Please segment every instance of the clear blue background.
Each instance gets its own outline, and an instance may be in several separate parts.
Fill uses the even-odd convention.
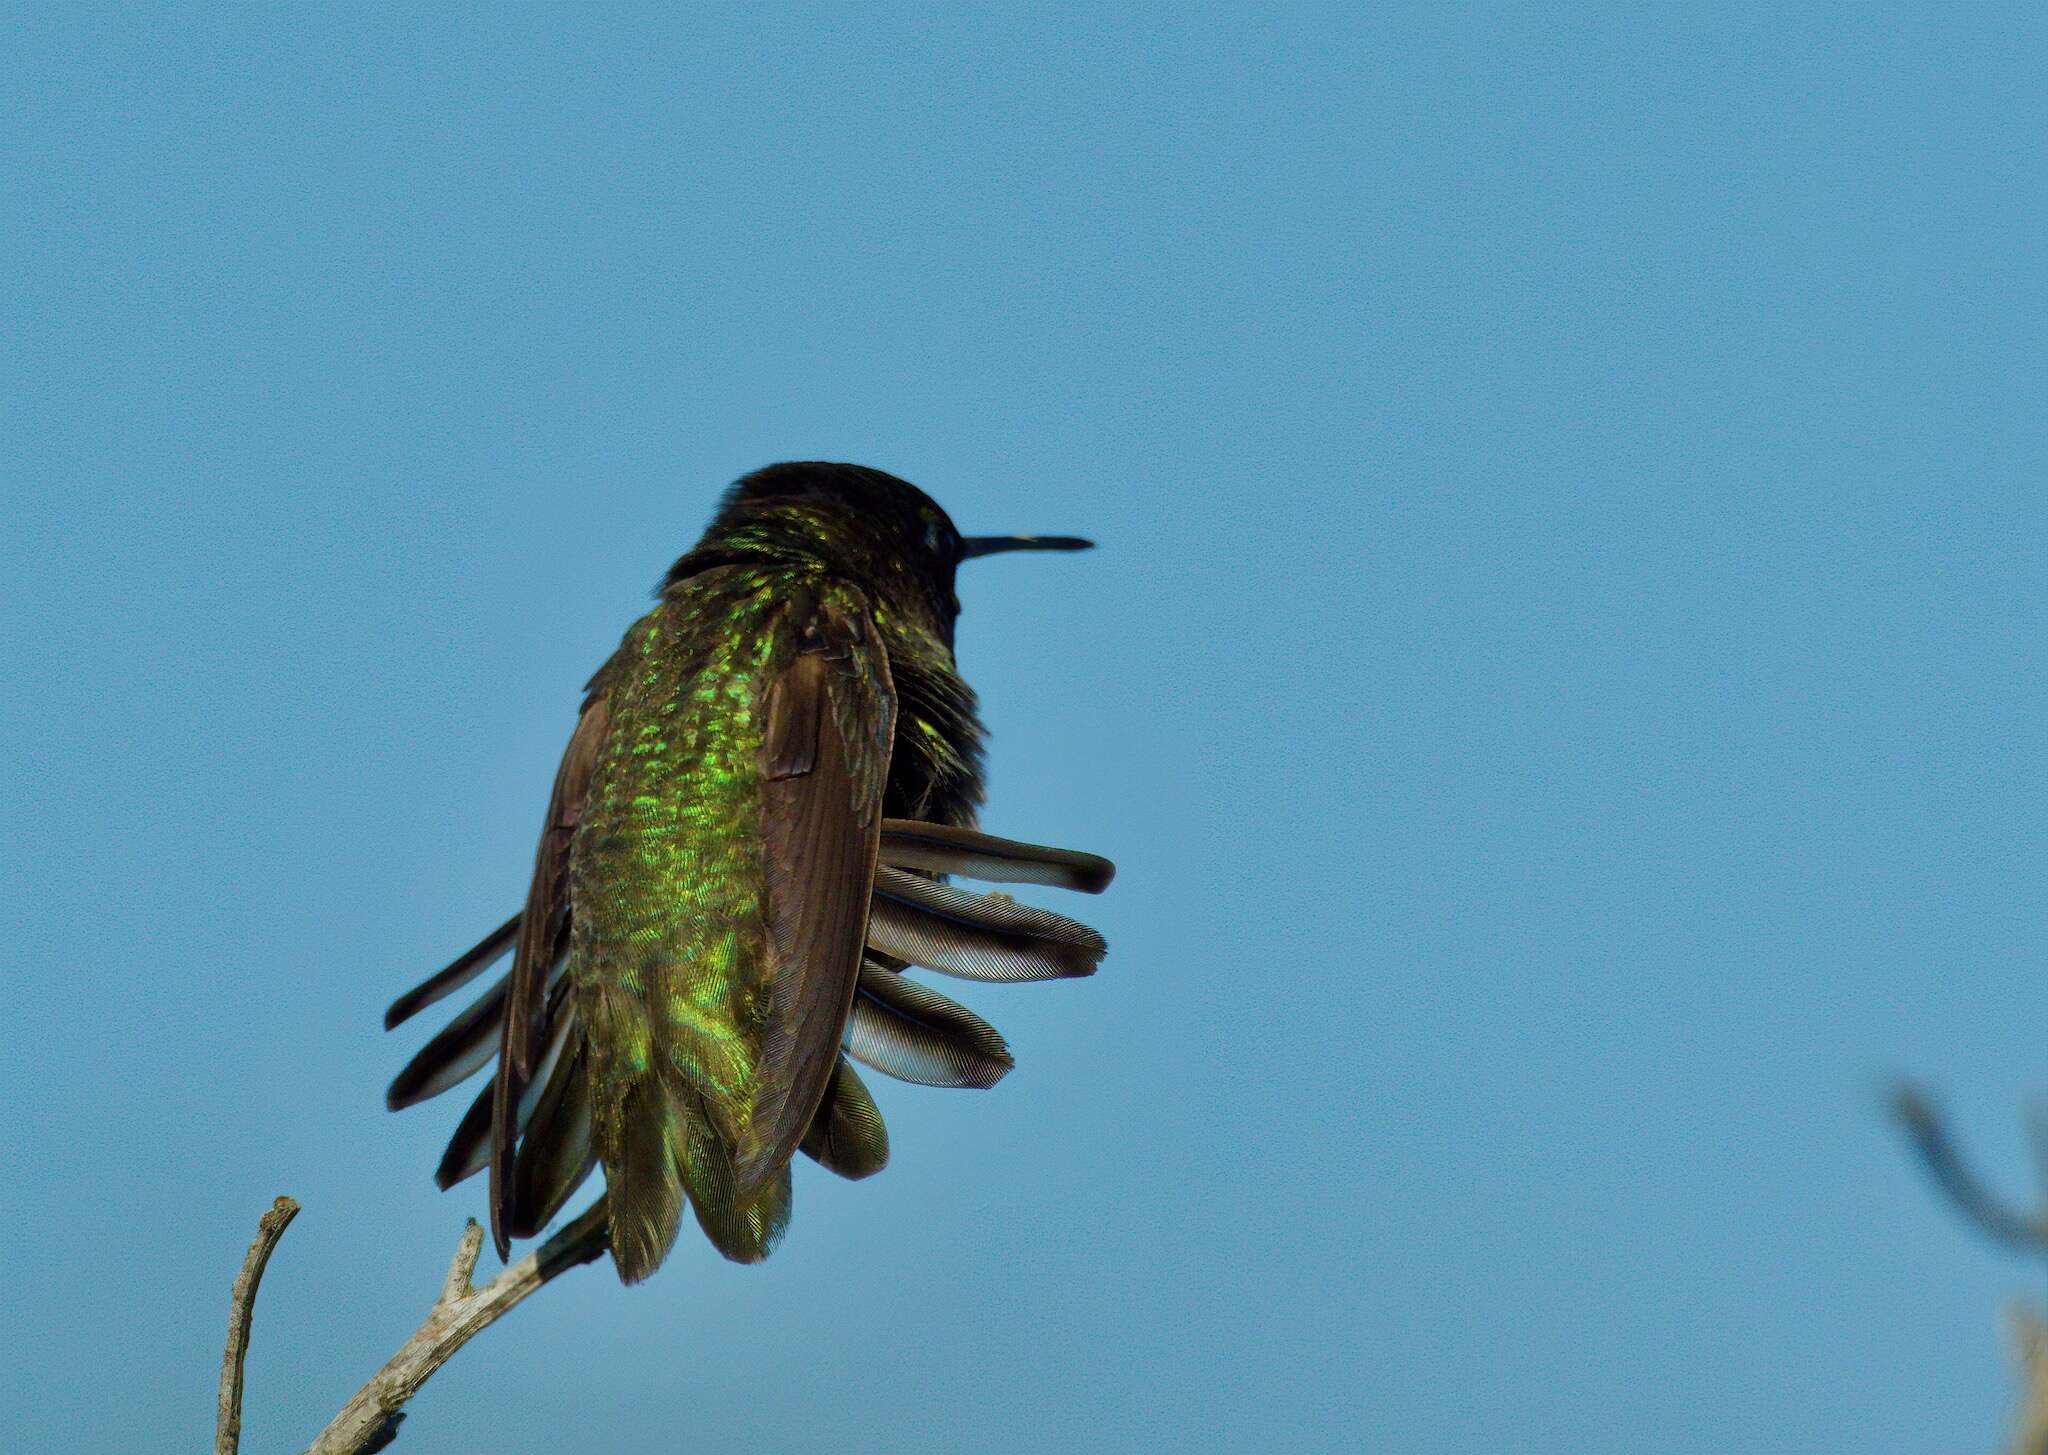
[[[6,695],[5,1436],[10,1449],[189,1450],[206,1445],[229,1278],[273,1194],[305,1202],[266,1283],[252,1360],[247,1450],[296,1450],[418,1320],[477,1195],[428,1182],[456,1106],[387,1116],[380,1089],[418,1039],[379,1032],[380,1006],[513,908],[577,692],[734,475],[778,457],[855,458],[922,482],[972,531],[1083,531],[1101,551],[974,567],[960,649],[996,734],[990,826],[1112,853],[1123,875],[1095,912],[1114,949],[1095,981],[971,994],[1014,1042],[1021,1068],[989,1095],[884,1088],[897,1162],[864,1186],[801,1171],[794,1230],[768,1265],[731,1268],[693,1241],[644,1289],[579,1272],[472,1346],[418,1399],[399,1450],[1279,1451],[1952,1451],[1995,1447],[2010,1398],[1997,1310],[2039,1274],[1980,1245],[1932,1198],[1881,1120],[1885,1075],[1926,1075],[2016,1196],[2028,1180],[2017,1110],[2048,1078],[2043,649],[2048,29],[2038,6],[1718,5],[1616,8],[897,7],[241,11],[9,8],[0,202]]]

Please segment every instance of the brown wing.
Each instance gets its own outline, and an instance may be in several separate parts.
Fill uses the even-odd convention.
[[[813,606],[800,602],[795,658],[770,686],[763,701],[761,818],[772,968],[751,1134],[735,1169],[743,1196],[779,1173],[805,1134],[833,1076],[858,979],[875,870],[896,703],[885,651],[859,593],[838,587]]]
[[[566,950],[570,923],[569,849],[606,737],[610,713],[601,688],[589,696],[561,762],[536,855],[535,868],[513,952],[493,1098],[489,1199],[492,1237],[501,1258],[509,1256],[508,1227],[512,1190],[510,1172],[517,1135],[519,1105],[535,1068],[550,972]]]

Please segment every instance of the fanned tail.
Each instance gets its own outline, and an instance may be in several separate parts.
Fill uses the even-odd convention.
[[[791,1177],[786,1164],[749,1197],[740,1194],[730,1151],[712,1125],[699,1095],[678,1081],[656,1071],[638,1078],[612,1111],[598,1120],[596,1141],[606,1171],[613,1259],[623,1282],[641,1282],[662,1263],[677,1237],[684,1202],[690,1205],[709,1240],[729,1260],[750,1264],[766,1257],[787,1227],[791,1206]]]
[[[995,894],[976,894],[925,876],[943,874],[1098,892],[1111,880],[1113,865],[1097,856],[907,820],[884,820],[867,934],[870,955],[861,968],[841,1053],[800,1145],[802,1151],[839,1177],[862,1179],[886,1166],[890,1145],[880,1109],[847,1057],[901,1080],[946,1087],[990,1087],[1015,1064],[1001,1035],[973,1012],[901,973],[899,963],[972,979],[1009,982],[1092,974],[1107,948],[1100,933],[1075,921]],[[742,1198],[725,1127],[715,1125],[707,1103],[680,1078],[650,1067],[607,1114],[592,1103],[592,1056],[574,995],[559,960],[548,972],[533,1075],[520,1086],[505,1225],[511,1237],[537,1237],[601,1163],[606,1167],[614,1260],[627,1283],[645,1279],[673,1246],[687,1202],[713,1245],[734,1261],[756,1262],[773,1250],[791,1216],[791,1179],[787,1163]],[[510,977],[504,977],[433,1036],[394,1079],[386,1098],[394,1110],[432,1098],[487,1066],[499,1052]],[[513,947],[522,917],[515,915],[451,965],[391,1004],[386,1025],[395,1025],[475,979]],[[450,1188],[489,1165],[493,1128],[493,1086],[487,1084],[459,1122],[435,1175],[438,1185]]]

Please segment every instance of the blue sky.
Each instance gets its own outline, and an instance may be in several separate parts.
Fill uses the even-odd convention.
[[[852,458],[919,481],[969,530],[1087,533],[1092,556],[992,560],[966,577],[959,653],[994,730],[990,827],[1112,854],[1123,872],[1093,913],[1113,948],[1094,981],[968,995],[1011,1039],[1020,1069],[987,1095],[884,1086],[895,1165],[860,1186],[800,1170],[794,1228],[770,1263],[742,1270],[690,1241],[647,1287],[571,1277],[473,1345],[415,1403],[402,1451],[833,1447],[842,1451],[1768,1451],[1989,1449],[2010,1398],[1998,1310],[2040,1273],[1980,1245],[1931,1198],[1881,1122],[1877,1089],[1900,1070],[1936,1085],[2005,1188],[2027,1187],[2019,1107],[2047,1084],[2043,620],[2045,40],[2035,6],[1640,7],[759,7],[10,9],[0,144],[0,289],[7,855],[9,1330],[0,1419],[12,1446],[111,1452],[204,1445],[232,1270],[272,1195],[306,1204],[272,1267],[251,1359],[246,1449],[298,1449],[421,1315],[476,1196],[428,1180],[455,1108],[386,1115],[380,1089],[416,1042],[378,1030],[380,1006],[513,908],[578,691],[733,476],[774,458]]]

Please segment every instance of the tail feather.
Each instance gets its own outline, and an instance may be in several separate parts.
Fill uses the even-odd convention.
[[[862,967],[846,1041],[846,1052],[865,1064],[899,1079],[932,1086],[987,1088],[1015,1066],[1005,1042],[995,1029],[968,1009],[921,984],[870,960]]]
[[[1045,884],[1090,893],[1102,892],[1114,876],[1114,864],[1094,854],[998,838],[974,830],[903,819],[883,820],[879,861],[886,865],[932,873],[953,874],[989,882]]]
[[[889,1158],[887,1128],[869,1091],[843,1055],[835,1066],[827,1092],[802,1142],[801,1149],[826,1169],[849,1180],[859,1180],[882,1170]]]
[[[712,1137],[695,1137],[684,1154],[682,1165],[692,1207],[702,1230],[725,1258],[749,1264],[766,1258],[786,1230],[791,1213],[792,1174],[786,1161],[749,1195],[741,1194],[730,1155],[723,1143]]]
[[[494,1094],[494,1085],[487,1083],[468,1109],[456,1128],[436,1170],[435,1179],[439,1188],[446,1190],[482,1171],[488,1163]]]
[[[580,1031],[575,1046],[561,1055],[525,1126],[515,1157],[507,1228],[512,1237],[536,1237],[581,1185],[596,1164],[591,1133],[591,1097]]]
[[[724,1256],[738,1262],[754,1262],[766,1257],[787,1227],[791,1202],[791,1178],[786,1164],[750,1196],[741,1195],[729,1146],[714,1129],[698,1094],[658,1072],[637,1078],[610,1116],[602,1119],[599,1143],[609,1194],[613,1257],[623,1282],[639,1282],[659,1266],[676,1239],[683,1203],[688,1202],[705,1234]]]
[[[551,1000],[543,1065],[535,1081],[523,1091],[515,1124],[522,1133],[536,1115],[545,1094],[571,1062],[580,1060],[583,1039],[580,1026],[564,986],[558,985]],[[495,1085],[487,1083],[468,1109],[450,1141],[436,1174],[437,1184],[444,1190],[484,1169],[489,1162]]]
[[[597,1142],[605,1169],[610,1208],[610,1247],[621,1280],[630,1284],[644,1279],[657,1268],[676,1238],[683,1202],[683,1188],[673,1149],[681,1130],[674,1105],[659,1075],[642,1075],[615,1104],[600,1113]]]
[[[1002,894],[975,894],[895,869],[878,869],[868,931],[868,944],[885,955],[963,978],[1005,983],[1092,975],[1107,948],[1102,936],[1091,928],[1054,913],[1020,904]]]

